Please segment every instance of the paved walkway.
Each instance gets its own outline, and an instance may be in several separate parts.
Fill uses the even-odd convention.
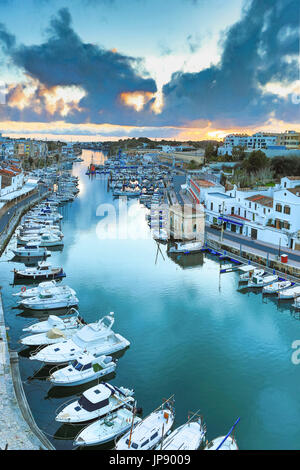
[[[0,449],[5,449],[6,445],[8,450],[37,450],[42,447],[40,442],[27,423],[24,419],[19,407],[14,388],[11,373],[10,358],[7,341],[5,324],[3,315],[2,300],[0,295]]]
[[[32,200],[36,199],[39,192],[37,192],[19,202],[12,207],[7,210],[5,214],[0,218],[0,233],[4,230],[7,225],[9,221],[19,208],[31,202]],[[46,188],[42,187],[41,187],[40,191],[40,195],[44,194],[47,190]]]
[[[233,234],[229,232],[223,231],[223,240],[224,244],[228,243],[232,247],[237,249],[241,249],[248,252],[264,258],[268,256],[270,260],[277,260],[278,253],[280,248],[274,245],[256,241],[246,238],[238,234]],[[288,265],[293,267],[300,268],[300,253],[285,248],[281,248],[281,254],[288,254]],[[209,238],[216,241],[220,242],[221,232],[210,228],[211,227],[206,227],[206,232]]]

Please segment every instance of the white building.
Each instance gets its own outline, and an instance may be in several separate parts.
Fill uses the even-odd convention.
[[[210,224],[220,224],[223,222],[224,229],[260,241],[293,249],[300,249],[300,177],[286,177],[281,180],[280,185],[261,191],[245,191],[234,189],[225,193],[212,191],[205,194],[205,201],[206,223]]]

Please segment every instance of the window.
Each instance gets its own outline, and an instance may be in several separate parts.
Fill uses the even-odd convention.
[[[276,211],[278,212],[282,212],[282,205],[280,204],[276,204]]]
[[[211,201],[211,210],[213,210],[213,203]]]
[[[150,439],[151,440],[152,440],[158,436],[158,432],[157,432],[151,436]]]
[[[290,213],[290,207],[288,206],[284,206],[284,213],[289,215]]]

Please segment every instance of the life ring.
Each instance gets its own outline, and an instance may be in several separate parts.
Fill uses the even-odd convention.
[[[21,292],[25,292],[26,291],[26,287],[24,285],[21,289]]]

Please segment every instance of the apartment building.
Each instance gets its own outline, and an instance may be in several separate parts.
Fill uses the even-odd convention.
[[[223,145],[218,148],[218,153],[223,155],[225,154],[232,155],[233,147],[243,147],[245,151],[260,150],[279,150],[283,151],[290,150],[300,150],[300,132],[292,131],[287,131],[283,133],[278,133],[258,132],[252,135],[242,134],[230,134],[225,137],[223,141]]]

